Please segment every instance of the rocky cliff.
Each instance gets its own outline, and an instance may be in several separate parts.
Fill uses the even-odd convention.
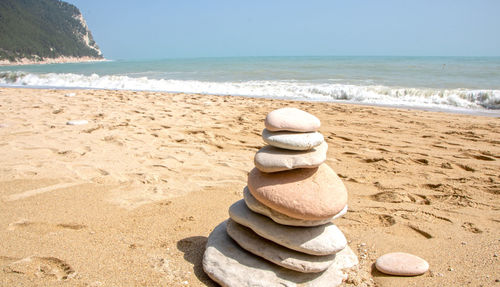
[[[103,59],[102,53],[94,40],[90,31],[80,11],[74,5],[58,0],[0,0],[0,63],[13,63],[62,62],[84,60],[98,60]]]

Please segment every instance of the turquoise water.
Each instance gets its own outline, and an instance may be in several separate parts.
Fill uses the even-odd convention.
[[[0,85],[9,86],[120,89],[202,93],[322,101],[341,101],[357,103],[467,111],[500,110],[500,57],[487,58],[483,57],[243,57],[239,58],[215,58],[114,61],[91,63],[59,64],[0,67]]]

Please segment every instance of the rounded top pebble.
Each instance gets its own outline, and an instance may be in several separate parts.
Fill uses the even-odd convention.
[[[309,113],[299,109],[295,108],[282,108],[270,112],[266,117],[265,122],[265,126],[267,130],[272,131],[282,131],[305,132],[313,132],[319,129],[321,124],[319,119],[313,115]]]
[[[404,276],[413,276],[420,275],[428,271],[429,267],[428,262],[421,258],[417,256],[408,253],[400,252],[396,252],[383,255],[377,259],[375,265],[378,270],[383,273],[391,275]]]

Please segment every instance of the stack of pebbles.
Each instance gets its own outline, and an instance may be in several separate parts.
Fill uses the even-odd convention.
[[[244,199],[238,201],[229,208],[230,218],[217,226],[209,236],[203,260],[203,268],[212,279],[223,286],[339,286],[346,277],[343,269],[352,267],[358,263],[357,257],[347,245],[346,237],[331,221],[347,212],[347,192],[345,186],[335,172],[325,162],[328,147],[319,131],[320,121],[314,116],[296,108],[284,108],[270,112],[266,118],[264,130],[262,136],[265,142],[269,144],[258,151],[254,157],[255,167],[248,175],[248,185],[244,190]]]

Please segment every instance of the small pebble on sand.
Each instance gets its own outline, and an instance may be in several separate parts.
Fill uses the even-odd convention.
[[[88,121],[86,120],[71,120],[66,123],[68,125],[83,125],[88,124]]]
[[[375,265],[378,270],[383,273],[391,275],[404,276],[413,276],[420,275],[428,271],[429,265],[425,260],[417,256],[408,253],[398,252],[389,253],[382,256],[377,259]]]

